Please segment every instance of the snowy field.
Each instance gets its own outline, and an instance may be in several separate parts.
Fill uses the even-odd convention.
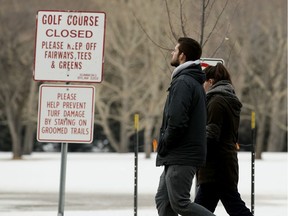
[[[94,209],[76,209],[65,207],[65,216],[125,216],[134,215],[133,208],[134,182],[134,153],[121,154],[113,153],[68,153],[67,158],[66,185],[66,198],[70,194],[75,194],[82,195],[78,202],[91,202],[88,196],[104,195],[111,195],[111,203],[106,203],[113,206],[122,200],[113,198],[113,196],[126,198],[131,196],[131,206],[121,206],[117,209],[110,207]],[[7,205],[0,209],[0,216],[56,216],[58,208],[57,206],[58,198],[54,196],[54,205],[51,210],[46,208],[44,202],[43,210],[34,208],[31,202],[29,210],[21,211],[17,210],[17,204],[12,200],[7,199],[7,194],[38,194],[59,194],[61,153],[34,153],[30,156],[25,156],[23,160],[11,160],[11,153],[4,152],[0,152],[0,168],[1,172],[0,183],[0,202]],[[288,162],[287,153],[263,153],[263,159],[255,161],[255,216],[287,216],[287,192],[288,194],[287,184]],[[156,155],[153,153],[151,159],[145,159],[144,154],[140,153],[138,159],[138,201],[143,196],[149,199],[145,205],[141,206],[142,201],[138,203],[138,216],[157,216],[157,212],[153,200],[157,189],[159,178],[163,168],[155,167],[155,159]],[[248,207],[251,208],[251,153],[241,152],[238,154],[239,159],[240,173],[239,190],[242,197]],[[215,213],[215,215],[227,215],[220,202]],[[191,191],[192,199],[194,196],[195,187]],[[23,205],[20,198],[19,204]],[[8,210],[7,206],[12,206]]]

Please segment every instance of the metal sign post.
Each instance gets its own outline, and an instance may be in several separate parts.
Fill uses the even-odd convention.
[[[91,143],[93,140],[94,118],[94,106],[95,88],[94,86],[62,85],[53,85],[43,84],[40,86],[39,97],[38,115],[37,136],[37,140],[45,142],[62,142],[61,149],[61,162],[60,185],[59,197],[58,216],[64,216],[65,189],[67,156],[68,143]]]
[[[134,153],[134,216],[137,216],[138,196],[138,155],[139,137],[138,133],[139,129],[139,116],[140,115],[136,114],[134,116],[134,120],[135,136]]]
[[[255,140],[256,136],[255,135],[256,133],[255,128],[256,124],[255,113],[256,112],[252,111],[251,116],[251,122],[252,138],[251,155],[251,212],[254,216],[255,198]]]
[[[65,194],[65,189],[66,177],[66,173],[67,157],[68,143],[62,143],[61,148],[61,162],[60,179],[60,185],[59,194],[58,211],[58,216],[64,216],[64,212]]]

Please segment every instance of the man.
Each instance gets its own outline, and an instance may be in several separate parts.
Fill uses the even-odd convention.
[[[200,64],[200,58],[202,53],[202,49],[198,42],[191,38],[183,37],[178,40],[172,55],[171,65],[176,67],[172,74],[172,80],[168,90],[169,94],[164,108],[162,124],[160,131],[159,143],[157,150],[156,166],[164,166],[164,170],[160,178],[158,189],[155,199],[159,216],[178,216],[178,214],[185,216],[209,216],[215,215],[200,205],[191,202],[190,197],[190,192],[194,176],[199,167],[205,163],[206,151],[206,117],[205,92],[202,85],[205,80],[205,75],[202,71]]]

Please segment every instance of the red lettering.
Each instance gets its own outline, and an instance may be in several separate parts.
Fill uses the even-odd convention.
[[[61,30],[53,29],[47,29],[46,32],[46,36],[49,37],[59,37],[68,38],[66,37],[75,38],[91,38],[93,36],[93,32],[89,30],[69,30],[65,29]]]
[[[67,18],[67,24],[69,25],[88,26],[98,26],[99,17],[97,16],[81,16],[73,15],[69,15]]]
[[[42,24],[57,25],[59,25],[62,19],[62,15],[50,15],[44,14],[42,18]]]
[[[91,60],[91,52],[77,52],[78,54],[78,59],[81,60]]]
[[[58,93],[57,95],[57,99],[60,100],[76,100],[76,93]]]
[[[63,49],[63,42],[49,41],[42,41],[42,49]]]

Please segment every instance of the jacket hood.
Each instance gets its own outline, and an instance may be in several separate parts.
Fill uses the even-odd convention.
[[[189,64],[191,65],[187,65],[187,67],[183,67],[172,76],[172,80],[182,75],[192,76],[190,77],[192,77],[202,85],[205,81],[206,80],[206,76],[204,72],[203,72],[200,64]],[[183,66],[185,64],[184,62]],[[188,63],[187,61],[186,63]]]
[[[225,80],[221,80],[212,86],[212,88],[206,93],[207,97],[207,101],[209,101],[209,99],[215,95],[219,95],[223,96],[225,100],[226,100],[228,105],[234,114],[234,115],[239,116],[240,114],[241,109],[242,105],[240,101],[236,95],[233,87],[229,81]]]

